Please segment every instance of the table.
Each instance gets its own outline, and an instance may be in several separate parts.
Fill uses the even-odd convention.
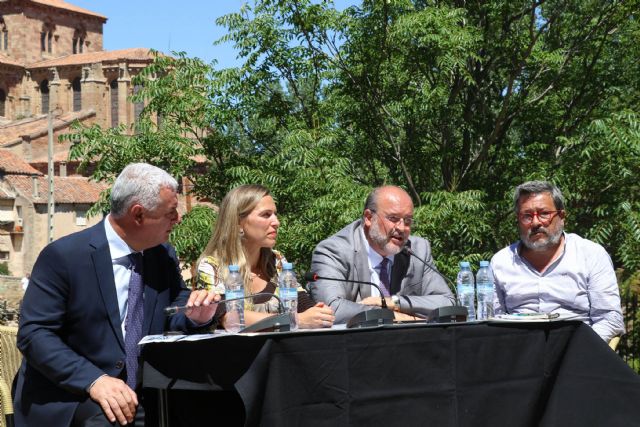
[[[208,425],[200,417],[211,420],[210,425],[228,425],[305,426],[503,426],[623,426],[640,425],[640,378],[587,326],[580,322],[497,324],[397,325],[363,329],[221,337],[203,341],[147,344],[143,348],[143,387],[160,391],[163,400],[167,395],[172,424]]]

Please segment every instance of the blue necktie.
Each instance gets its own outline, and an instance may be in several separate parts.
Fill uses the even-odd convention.
[[[389,276],[388,269],[389,259],[385,257],[379,265],[380,269],[379,268],[380,274],[379,272],[380,281],[383,285],[381,289],[385,298],[390,296],[389,288],[390,290],[389,280]]]
[[[131,389],[135,390],[136,386],[138,363],[138,353],[139,355],[138,342],[142,339],[143,311],[143,285],[142,274],[143,258],[141,253],[138,252],[129,254],[131,265],[131,274],[129,286],[127,309],[127,315],[125,321],[125,346],[126,358],[127,378],[126,382]]]

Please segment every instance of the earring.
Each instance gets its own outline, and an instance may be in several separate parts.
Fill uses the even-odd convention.
[[[239,234],[240,238],[244,238],[245,233],[243,229],[240,229],[240,230]]]

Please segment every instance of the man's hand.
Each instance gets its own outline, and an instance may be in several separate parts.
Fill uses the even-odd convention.
[[[381,297],[375,297],[371,296],[363,299],[358,303],[360,303],[365,305],[381,307]],[[392,300],[391,298],[385,298],[385,300],[387,304],[387,308],[393,310],[395,309],[395,305]]]
[[[210,321],[216,312],[218,302],[222,298],[212,290],[211,291],[203,290],[197,290],[192,292],[191,293],[186,306],[188,307],[186,311],[186,316],[197,324],[204,324]]]
[[[420,318],[410,315],[400,312],[394,312],[395,321],[412,321],[421,320]]]
[[[134,420],[138,400],[135,392],[123,381],[117,378],[104,375],[95,381],[89,390],[89,394],[92,399],[100,405],[107,419],[113,423],[117,420],[119,424],[124,425]]]
[[[321,302],[320,302],[303,312],[298,314],[299,327],[303,329],[324,328],[330,328],[335,320],[333,309]]]

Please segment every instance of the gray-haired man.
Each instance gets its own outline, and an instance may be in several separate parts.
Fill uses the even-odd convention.
[[[491,265],[495,280],[497,299],[495,307],[496,313],[555,312],[570,318],[579,319],[590,325],[605,341],[624,332],[618,285],[612,262],[604,248],[598,244],[571,233],[564,233],[564,221],[566,214],[564,199],[559,189],[551,183],[540,181],[531,181],[520,185],[515,189],[514,204],[519,227],[520,240],[501,250],[492,258]]]
[[[59,239],[43,249],[34,266],[30,283],[23,301],[17,343],[25,358],[17,376],[14,400],[16,425],[42,426],[54,424],[58,426],[107,426],[116,421],[123,425],[134,420],[136,425],[144,423],[143,412],[138,406],[141,393],[137,356],[137,343],[143,335],[162,333],[166,328],[189,332],[210,321],[214,315],[219,297],[205,291],[190,292],[182,280],[174,250],[166,243],[173,226],[180,221],[177,196],[177,182],[166,172],[154,166],[140,163],[127,166],[117,178],[112,189],[111,212],[104,221],[88,229]],[[186,305],[193,308],[167,319],[162,310],[168,305]]]

